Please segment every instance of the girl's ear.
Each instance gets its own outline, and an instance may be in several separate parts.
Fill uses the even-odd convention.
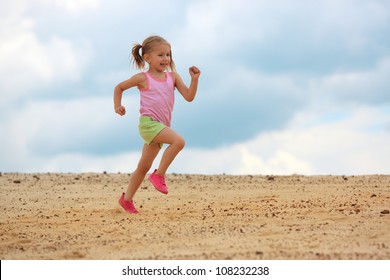
[[[150,57],[149,54],[144,54],[143,57],[144,61],[146,61],[149,65],[150,61]]]

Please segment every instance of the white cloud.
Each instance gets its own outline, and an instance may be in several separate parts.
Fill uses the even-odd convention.
[[[20,97],[30,97],[31,91],[38,88],[44,88],[50,85],[56,85],[66,82],[74,82],[79,81],[84,73],[86,66],[92,55],[92,45],[87,41],[76,42],[55,35],[51,36],[45,41],[41,40],[34,31],[35,23],[34,19],[23,14],[25,9],[18,9],[10,5],[11,14],[1,21],[4,25],[1,26],[0,37],[0,88],[1,94],[0,98],[2,105],[7,100],[16,100]]]
[[[100,5],[100,0],[40,0],[44,3],[51,3],[60,7],[61,8],[63,8],[69,12],[74,14],[78,14],[84,11],[93,9],[97,9]]]
[[[261,174],[349,174],[364,174],[381,173],[388,174],[390,170],[390,151],[387,147],[390,142],[390,115],[384,110],[363,107],[347,113],[342,119],[330,119],[321,120],[322,115],[315,112],[305,112],[299,115],[284,129],[277,131],[261,133],[252,140],[214,150],[185,150],[181,156],[175,162],[174,167],[183,172],[196,173]]]
[[[220,174],[273,174],[278,175],[301,174],[308,175],[319,174],[350,175],[383,173],[388,175],[390,171],[390,151],[387,147],[390,140],[390,117],[386,110],[390,108],[378,109],[370,107],[361,107],[339,118],[328,118],[322,119],[323,115],[316,112],[304,112],[296,117],[286,128],[281,130],[261,133],[251,140],[210,150],[187,147],[180,153],[170,168],[168,172],[183,173]],[[97,155],[73,152],[65,152],[47,157],[42,154],[33,155],[18,137],[12,137],[15,150],[9,151],[17,160],[24,163],[14,165],[23,167],[22,171],[83,172],[89,171],[98,172],[106,171],[113,172],[132,172],[139,160],[141,143],[137,143],[139,151],[114,153],[103,155]],[[7,167],[3,161],[1,169],[5,171],[11,171]],[[155,161],[154,168],[158,165],[162,152]],[[118,138],[118,143],[126,140],[122,138]],[[25,148],[23,153],[19,152],[19,148]],[[23,131],[28,134],[28,129]],[[187,139],[188,144],[192,139]],[[21,146],[17,145],[20,140]]]
[[[186,24],[184,30],[193,32],[186,35],[202,38],[206,45],[213,45],[215,50],[225,49],[224,42],[236,45],[241,45],[244,51],[246,46],[241,44],[247,42],[265,43],[270,39],[275,39],[275,37],[296,35],[300,38],[315,39],[323,40],[327,38],[346,40],[364,35],[379,27],[387,27],[389,15],[385,8],[389,4],[378,1],[339,1],[335,0],[311,1],[296,1],[292,2],[288,0],[266,1],[248,0],[243,3],[239,0],[224,1],[218,0],[214,1],[192,1],[186,8]],[[307,32],[303,34],[286,34],[285,30],[300,30]]]
[[[29,172],[34,172],[44,170],[47,172],[97,172],[102,172],[104,171],[114,173],[119,172],[128,173],[133,172],[136,165],[140,157],[141,153],[135,152],[130,153],[125,153],[102,156],[94,156],[74,153],[66,154],[61,154],[45,159],[39,161],[39,168],[36,166],[29,166],[27,170]]]
[[[390,57],[384,57],[371,69],[343,71],[344,72],[335,72],[329,75],[313,80],[311,91],[317,96],[321,96],[326,99],[331,99],[330,102],[345,101],[352,103],[365,103],[382,104],[385,102],[390,102],[390,96],[388,93],[390,86]]]
[[[43,167],[47,167],[47,162],[58,162],[53,166],[62,166],[61,159],[65,164],[72,154],[78,159],[93,158],[99,156],[104,157],[108,154],[116,154],[120,151],[140,146],[140,139],[137,134],[138,104],[125,99],[123,103],[127,108],[128,112],[125,118],[114,114],[112,96],[103,98],[81,98],[73,100],[39,101],[30,102],[21,106],[16,110],[8,110],[3,114],[5,121],[0,121],[0,132],[2,136],[0,148],[0,170],[19,171],[36,169],[44,171]],[[80,166],[76,164],[72,168]],[[67,168],[68,164],[62,167]]]
[[[245,50],[245,45],[250,42],[259,42],[263,37],[262,33],[265,29],[253,24],[253,23],[263,19],[258,14],[264,4],[260,1],[246,1],[243,5],[242,1],[225,1],[217,0],[215,1],[196,1],[190,2],[185,11],[186,15],[185,24],[178,29],[174,34],[174,45],[176,49],[182,50],[195,56],[215,57],[215,55],[229,51],[235,47]],[[203,48],[199,48],[199,42]],[[255,17],[258,20],[254,21]]]

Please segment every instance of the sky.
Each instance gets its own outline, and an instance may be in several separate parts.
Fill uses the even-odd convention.
[[[151,35],[161,35],[171,43],[173,56],[178,72],[186,83],[190,83],[188,68],[195,64],[201,71],[196,99],[189,104],[176,92],[172,128],[186,139],[186,146],[167,171],[172,173],[210,174],[345,175],[390,174],[390,0],[199,0],[142,0],[0,0],[0,172],[133,172],[139,159],[143,143],[138,133],[139,91],[133,88],[124,93],[122,102],[128,113],[122,117],[113,112],[113,90],[115,85],[137,73],[130,60],[131,47]],[[159,156],[153,166],[158,165]]]

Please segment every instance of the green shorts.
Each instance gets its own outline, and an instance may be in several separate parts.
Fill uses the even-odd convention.
[[[161,131],[167,127],[167,126],[157,121],[154,121],[151,117],[147,116],[140,116],[139,121],[139,132],[141,136],[145,143],[145,144],[150,145],[152,144],[153,140]],[[161,142],[160,146],[161,148],[163,144]]]

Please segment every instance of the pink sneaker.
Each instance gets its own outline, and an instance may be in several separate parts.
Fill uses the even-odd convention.
[[[157,169],[149,176],[149,180],[158,191],[164,194],[168,194],[168,190],[166,185],[164,176],[162,176],[158,174],[156,174]]]
[[[124,199],[124,197],[125,193],[122,193],[122,195],[118,201],[120,205],[124,208],[126,212],[130,213],[135,214],[139,213],[137,209],[135,208],[134,203],[133,201],[128,201]]]

